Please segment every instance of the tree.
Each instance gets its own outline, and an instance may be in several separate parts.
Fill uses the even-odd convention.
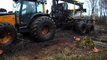
[[[95,3],[98,3],[98,0],[87,0],[88,6],[91,11],[90,10],[91,16],[91,18],[95,19],[95,11],[97,4]]]

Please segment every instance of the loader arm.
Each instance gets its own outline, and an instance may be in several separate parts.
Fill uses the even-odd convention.
[[[80,11],[86,12],[86,9],[83,8],[83,4],[84,3],[73,0],[54,0],[52,1],[53,3],[54,8],[57,8],[56,4],[57,6],[58,2],[58,1],[62,1],[72,4],[79,6],[79,11],[82,10]]]
[[[71,0],[60,0],[66,2],[73,4],[74,4],[80,7],[80,9],[83,9],[83,3],[77,1]]]

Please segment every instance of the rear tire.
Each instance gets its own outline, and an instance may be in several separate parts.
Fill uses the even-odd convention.
[[[40,16],[42,17],[34,18],[34,22],[31,24],[30,28],[30,32],[32,37],[34,41],[40,42],[47,41],[53,39],[54,35],[55,35],[55,31],[56,27],[55,23],[50,17],[44,16]]]
[[[75,31],[78,33],[76,34],[84,35],[86,32],[86,23],[85,25],[84,21],[80,21],[81,22],[77,22],[75,25]]]
[[[5,22],[4,24],[4,22],[0,22],[0,48],[6,51],[6,52],[10,50],[11,49],[11,45],[16,41],[15,38],[16,40],[16,35],[17,35],[16,31],[13,25],[10,24]]]
[[[93,35],[94,33],[94,29],[95,31],[94,26],[93,24],[88,25],[87,23],[87,27],[86,34]]]
[[[87,23],[83,21],[81,21],[76,24],[76,29],[79,34],[84,35],[88,35],[94,32],[94,25],[91,23]]]

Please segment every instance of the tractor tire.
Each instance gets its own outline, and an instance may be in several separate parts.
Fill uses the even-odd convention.
[[[94,30],[94,25],[92,24],[87,24],[86,27],[87,27],[86,34],[90,35],[93,34],[95,29]]]
[[[81,35],[85,35],[86,34],[87,28],[85,24],[82,24],[79,28],[79,32]]]
[[[13,25],[10,24],[5,22],[0,22],[0,48],[4,50],[9,51],[8,48],[9,50],[11,46],[15,41],[17,34],[15,29]]]
[[[79,22],[78,22],[76,30],[77,30],[79,34],[84,35],[88,35],[93,33],[94,31],[94,25],[91,23],[86,23],[82,21],[81,21]]]
[[[53,38],[55,34],[56,26],[54,21],[52,21],[54,20],[47,16],[40,16],[42,17],[34,18],[34,22],[31,24],[30,28],[30,32],[33,39],[33,41],[40,42],[47,41],[53,39]]]
[[[76,26],[75,31],[78,33],[76,34],[85,35],[87,29],[86,28],[86,24],[82,21],[79,22],[78,21],[76,25],[75,28]]]

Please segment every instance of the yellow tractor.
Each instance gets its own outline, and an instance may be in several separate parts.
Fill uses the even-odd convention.
[[[46,0],[14,0],[15,4],[14,9],[14,11],[10,13],[0,13],[0,47],[4,48],[8,48],[11,44],[14,44],[16,40],[17,34],[18,33],[24,34],[25,33],[29,33],[32,38],[31,40],[33,41],[37,41],[41,42],[45,41],[50,40],[54,37],[56,27],[55,23],[52,18],[51,18],[49,14],[45,13],[45,8]]]

